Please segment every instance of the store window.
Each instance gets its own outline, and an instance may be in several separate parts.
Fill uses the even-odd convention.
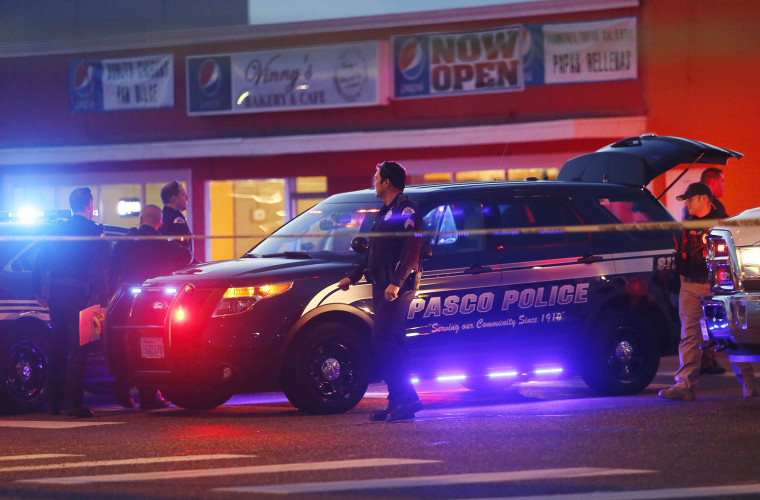
[[[292,179],[259,179],[212,181],[208,183],[209,201],[209,232],[212,237],[210,247],[210,260],[220,260],[236,258],[245,253],[288,220],[311,207],[327,196],[327,177],[300,177]]]

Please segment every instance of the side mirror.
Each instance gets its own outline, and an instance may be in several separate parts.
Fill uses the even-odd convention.
[[[369,240],[364,237],[354,237],[351,242],[351,249],[357,253],[362,254],[368,250],[369,246]]]

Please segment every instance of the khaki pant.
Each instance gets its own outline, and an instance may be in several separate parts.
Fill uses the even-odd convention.
[[[680,366],[675,375],[676,382],[684,384],[688,387],[693,387],[697,385],[702,356],[702,352],[699,348],[703,341],[700,324],[702,313],[700,301],[702,297],[710,295],[710,284],[686,282],[681,276],[681,287],[679,295],[679,314],[681,322],[681,338],[678,349],[679,353]]]

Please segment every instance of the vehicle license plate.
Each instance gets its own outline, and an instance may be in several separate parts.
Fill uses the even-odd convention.
[[[162,338],[146,337],[141,337],[141,356],[145,359],[164,359],[164,351],[163,340]]]
[[[708,340],[709,342],[710,338],[706,324],[706,322],[704,318],[700,318],[700,325],[702,333],[703,340],[707,342]]]

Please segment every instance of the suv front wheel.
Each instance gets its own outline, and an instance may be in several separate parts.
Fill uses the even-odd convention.
[[[638,393],[648,386],[655,377],[659,364],[660,353],[659,346],[653,335],[649,321],[640,313],[615,311],[597,318],[593,334],[582,355],[581,376],[589,387],[604,395],[626,395]]]
[[[50,367],[48,359],[49,344],[45,336],[40,333],[32,331],[24,331],[15,333],[0,341],[0,406],[1,411],[11,413],[37,410],[45,404],[50,377]]]
[[[353,330],[341,323],[330,322],[318,325],[301,338],[297,340],[283,377],[284,392],[290,402],[300,410],[316,414],[328,414],[343,413],[355,407],[365,394],[370,379],[370,352],[366,342],[361,339]]]

